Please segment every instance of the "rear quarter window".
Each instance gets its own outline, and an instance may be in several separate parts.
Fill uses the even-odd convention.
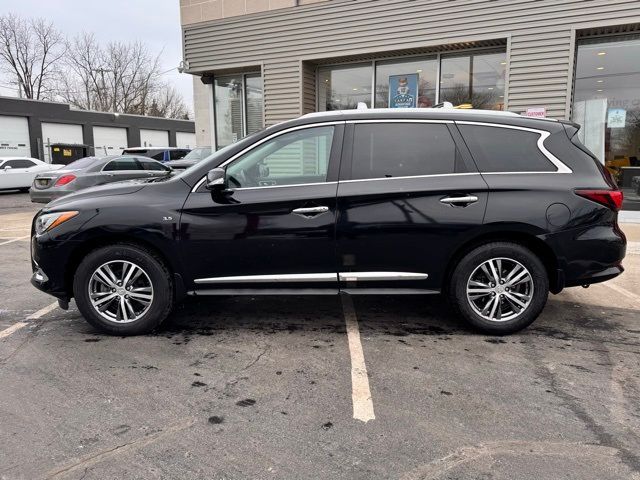
[[[488,173],[493,172],[554,172],[558,170],[538,148],[537,144],[540,134],[524,130],[487,126],[459,124],[458,127],[480,171]]]

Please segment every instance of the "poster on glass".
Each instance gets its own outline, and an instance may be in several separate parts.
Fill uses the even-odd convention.
[[[417,108],[418,86],[418,79],[419,75],[417,74],[395,75],[389,76],[389,108]]]

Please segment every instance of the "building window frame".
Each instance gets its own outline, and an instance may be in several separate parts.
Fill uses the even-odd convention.
[[[211,102],[212,100],[211,116],[213,120],[212,126],[213,126],[212,136],[213,144],[212,146],[215,152],[220,149],[217,124],[216,87],[215,83],[217,79],[226,77],[235,76],[240,77],[242,81],[242,128],[245,135],[242,138],[247,135],[248,122],[247,121],[247,93],[247,77],[256,77],[260,78],[263,94],[262,113],[262,123],[264,127],[264,116],[265,112],[264,99],[264,77],[261,70],[249,70],[241,73],[234,73],[214,74],[211,83]]]
[[[316,111],[320,111],[320,79],[319,73],[320,69],[329,67],[336,67],[352,65],[363,65],[370,64],[372,68],[371,97],[370,101],[373,108],[375,106],[375,102],[377,78],[377,63],[392,60],[399,60],[397,61],[425,58],[437,60],[436,61],[435,105],[441,103],[440,96],[440,92],[442,65],[442,59],[467,55],[471,56],[494,53],[504,53],[507,66],[509,65],[508,53],[508,45],[501,47],[495,46],[463,49],[447,52],[428,52],[417,54],[381,57],[369,60],[352,60],[345,62],[334,62],[317,64],[315,68],[316,98],[315,106]],[[504,104],[506,110],[506,82],[508,71],[505,77],[505,87]],[[470,78],[470,89],[471,87],[471,80]]]

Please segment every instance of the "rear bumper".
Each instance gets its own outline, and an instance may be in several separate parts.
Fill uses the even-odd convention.
[[[624,270],[622,263],[626,253],[626,238],[616,224],[600,224],[563,231],[548,235],[543,238],[556,254],[558,266],[558,284],[555,290],[559,291],[565,287],[582,286],[607,281],[621,274]]]
[[[73,192],[56,191],[42,190],[38,190],[31,187],[29,191],[30,198],[32,202],[37,203],[48,203],[63,196],[67,195]]]

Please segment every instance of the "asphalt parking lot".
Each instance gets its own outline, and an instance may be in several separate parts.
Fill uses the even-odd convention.
[[[477,335],[456,320],[438,297],[290,297],[193,299],[180,305],[160,330],[152,335],[126,338],[103,336],[91,328],[72,305],[67,313],[54,306],[53,299],[29,286],[29,225],[38,207],[29,203],[27,194],[0,193],[0,479],[104,479],[108,478],[251,479],[582,479],[640,479],[640,250],[637,242],[630,245],[625,274],[613,281],[586,289],[570,289],[551,297],[543,314],[526,332],[502,338]],[[640,225],[623,226],[633,242],[640,241]]]

